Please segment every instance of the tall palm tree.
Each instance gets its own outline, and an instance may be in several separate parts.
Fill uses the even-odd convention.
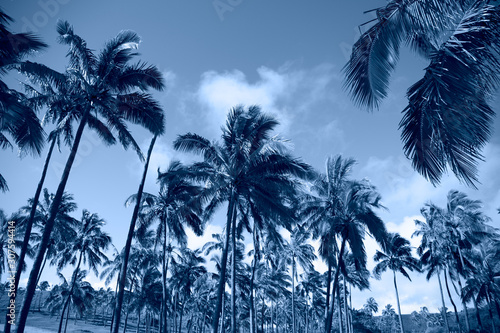
[[[88,48],[86,42],[79,36],[75,34],[71,25],[67,22],[59,21],[57,27],[60,42],[70,46],[69,58],[71,70],[65,72],[71,77],[70,96],[74,102],[75,115],[80,121],[74,137],[74,141],[51,208],[51,213],[43,234],[39,253],[34,262],[27,288],[26,298],[19,319],[18,331],[23,332],[28,312],[36,285],[34,281],[39,269],[54,223],[56,212],[66,185],[72,165],[76,155],[84,128],[92,122],[91,114],[103,118],[110,128],[107,133],[117,132],[119,141],[126,147],[131,146],[141,152],[124,122],[129,121],[143,126],[156,135],[164,131],[163,114],[159,106],[145,90],[151,87],[160,91],[163,87],[163,81],[160,73],[155,66],[148,66],[142,63],[131,65],[130,62],[136,54],[135,50],[140,40],[135,32],[125,31],[120,33],[106,45],[101,53],[97,56]],[[39,76],[51,76],[52,74],[40,66]]]
[[[245,110],[241,105],[230,110],[222,136],[222,143],[212,142],[196,134],[189,133],[178,137],[174,144],[174,149],[192,152],[203,155],[204,161],[194,164],[192,168],[197,176],[197,180],[205,181],[207,185],[207,192],[212,194],[205,213],[209,215],[224,202],[228,202],[225,247],[222,254],[220,279],[218,290],[216,309],[213,318],[213,332],[217,333],[224,289],[228,251],[230,240],[234,249],[236,242],[236,225],[239,203],[250,198],[256,202],[264,203],[269,207],[277,206],[272,202],[277,199],[269,189],[276,189],[283,185],[292,182],[291,178],[297,176],[305,176],[309,169],[307,165],[289,155],[280,140],[271,137],[271,133],[278,123],[275,119],[261,112],[260,107],[252,106]],[[236,333],[235,291],[236,285],[232,285],[232,332]],[[233,256],[237,255],[233,250]]]
[[[290,243],[286,244],[284,248],[284,253],[292,269],[291,275],[292,285],[292,332],[296,333],[295,306],[295,281],[297,278],[297,263],[307,272],[312,270],[312,261],[316,259],[316,255],[314,253],[314,249],[308,242],[310,235],[310,233],[306,231],[305,226],[297,225],[291,234],[291,238]]]
[[[426,220],[425,222],[417,220],[414,221],[417,229],[412,236],[422,236],[421,243],[417,249],[417,253],[424,268],[427,272],[426,279],[429,280],[433,275],[437,276],[441,294],[442,308],[446,309],[441,280],[440,276],[446,267],[447,262],[446,241],[443,237],[447,233],[442,219],[439,218],[438,208],[431,204],[420,210]],[[442,311],[442,315],[448,332],[450,332],[446,311]]]
[[[386,230],[383,221],[375,214],[374,209],[383,207],[380,202],[381,197],[367,180],[357,181],[349,178],[352,167],[356,162],[352,159],[345,159],[339,155],[327,158],[325,174],[318,174],[311,188],[317,195],[305,195],[302,202],[303,208],[301,214],[307,221],[313,233],[313,237],[321,239],[321,251],[330,266],[334,261],[329,257],[334,255],[337,245],[336,237],[340,238],[341,245],[338,254],[337,262],[341,263],[347,243],[354,257],[355,268],[365,267],[367,259],[363,241],[366,229],[381,245],[385,240]],[[340,269],[339,263],[335,270],[328,312],[325,317],[325,332],[330,333],[332,325],[335,297]]]
[[[148,169],[150,160],[156,139],[158,138],[156,134],[152,139],[148,150],[143,172],[136,197],[136,202],[134,207],[125,245],[123,251],[123,259],[120,272],[118,284],[118,290],[114,315],[115,321],[112,333],[118,333],[120,325],[123,302],[127,273],[130,252],[132,245],[132,241],[136,227],[136,223],[139,215],[139,210],[142,203],[142,197]]]
[[[68,264],[74,265],[76,262],[76,266],[73,272],[68,295],[65,303],[63,307],[61,319],[58,332],[60,333],[62,329],[62,320],[66,309],[69,304],[70,298],[73,294],[74,286],[82,263],[88,265],[89,269],[93,270],[96,275],[98,275],[98,267],[107,258],[103,251],[107,250],[111,242],[111,238],[101,229],[105,222],[96,213],[92,214],[88,211],[84,209],[82,213],[82,217],[79,226],[76,237],[71,244],[60,257],[58,265],[59,271]]]
[[[150,223],[156,220],[159,221],[156,232],[155,244],[161,244],[162,257],[162,267],[161,271],[162,275],[162,327],[167,327],[167,309],[164,305],[167,297],[167,284],[166,279],[168,270],[169,250],[172,238],[184,246],[186,245],[187,237],[183,225],[186,224],[192,228],[196,235],[201,235],[203,224],[201,219],[202,211],[201,201],[198,200],[201,189],[200,187],[190,183],[185,176],[186,169],[179,161],[172,161],[168,167],[166,172],[158,174],[158,181],[160,184],[160,191],[158,195],[143,193],[144,202],[140,209],[140,214],[144,215],[144,220]],[[128,203],[137,198],[134,194],[127,202]]]
[[[0,148],[5,149],[13,146],[5,134],[11,135],[17,146],[21,149],[40,154],[44,144],[44,132],[37,117],[32,108],[28,106],[24,95],[8,87],[7,84],[0,80]],[[8,24],[14,20],[0,9],[0,78],[17,65],[27,56],[38,51],[42,50],[48,46],[31,33],[14,33],[8,30]],[[0,191],[4,192],[8,190],[7,182],[0,174]]]
[[[394,285],[396,294],[399,318],[401,332],[404,333],[403,321],[402,320],[399,296],[396,278],[396,271],[400,272],[400,273],[411,281],[411,279],[406,270],[413,271],[420,271],[420,263],[418,259],[414,258],[411,252],[412,250],[409,241],[396,233],[389,233],[387,237],[387,241],[383,246],[383,252],[377,250],[376,254],[374,256],[374,261],[377,263],[373,271],[376,278],[380,279],[383,272],[389,269],[393,271]]]
[[[500,43],[500,16],[498,5],[490,1],[463,0],[458,2],[450,0],[408,1],[391,0],[386,5],[375,10],[377,17],[374,24],[362,34],[354,45],[350,59],[345,67],[345,85],[356,103],[371,109],[378,108],[382,99],[387,96],[390,76],[395,68],[401,44],[406,44],[414,52],[430,62],[423,77],[407,90],[408,105],[403,111],[404,115],[400,123],[405,154],[410,158],[415,169],[434,184],[438,183],[448,166],[460,180],[473,187],[477,184],[477,161],[482,159],[481,150],[490,138],[494,112],[489,103],[500,81],[499,61]]]

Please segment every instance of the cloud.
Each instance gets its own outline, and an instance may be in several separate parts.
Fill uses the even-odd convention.
[[[309,70],[294,69],[290,63],[276,70],[262,66],[257,69],[257,79],[252,83],[242,71],[234,70],[221,73],[209,71],[202,74],[199,87],[195,95],[199,103],[206,111],[204,118],[218,135],[221,125],[225,123],[227,112],[236,105],[259,105],[263,111],[271,114],[277,118],[281,125],[278,130],[282,133],[289,132],[296,114],[308,111],[316,104],[331,98],[331,84],[337,79],[333,66],[328,64],[321,65]]]

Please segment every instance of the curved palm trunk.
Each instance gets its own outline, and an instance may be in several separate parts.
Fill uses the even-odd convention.
[[[400,305],[399,295],[397,286],[396,273],[397,272],[393,271],[394,281],[394,285],[396,294],[398,310],[399,319],[401,331],[401,333],[402,333],[406,332],[404,330]]]
[[[336,287],[336,294],[338,306],[337,308],[339,323],[339,332],[342,333],[344,332],[343,318],[342,313],[340,295],[340,288],[338,284]],[[332,291],[332,297],[334,297],[334,293]]]
[[[34,196],[29,218],[27,223],[24,237],[22,245],[18,259],[14,281],[14,286],[13,291],[10,295],[10,302],[15,302],[15,298],[22,270],[22,265],[24,261],[29,244],[29,240],[33,226],[34,218],[40,195],[42,190],[48,167],[54,147],[56,142],[55,136],[52,140],[49,150],[47,154],[41,176]],[[4,333],[10,333],[11,326],[9,322],[10,317],[6,317],[6,322],[4,328]]]
[[[466,303],[463,296],[463,290],[460,276],[460,272],[458,275],[458,282],[460,290],[460,297],[464,311],[467,332],[471,332],[469,331],[471,330],[468,316],[468,311]],[[460,260],[462,269],[463,271],[464,266],[464,262],[461,250],[459,245],[458,238],[457,240],[457,246]]]
[[[256,240],[256,228],[254,224],[253,232],[254,254],[254,256],[252,264],[252,269],[250,283],[250,333],[256,333],[256,318],[255,314],[254,293],[254,283],[256,267],[257,261],[255,256]]]
[[[480,316],[478,305],[475,297],[471,298],[473,299],[474,307],[475,307],[476,317],[480,331],[483,331],[483,327],[482,322]]]
[[[330,296],[331,283],[332,275],[332,264],[330,259],[329,257],[328,262],[327,278],[326,293],[325,312],[325,318],[327,318],[329,310]]]
[[[346,332],[350,333],[349,319],[348,312],[347,295],[346,290],[347,288],[345,276],[346,275],[342,274],[343,288],[343,293],[344,311],[344,316]]]
[[[91,109],[90,107],[85,110],[75,135],[74,141],[57,190],[50,209],[49,219],[47,220],[39,247],[39,251],[34,261],[27,285],[24,303],[21,312],[16,333],[24,333],[27,318],[36,287],[37,277],[48,245],[50,240],[50,236],[54,226],[55,220],[69,176],[79,146],[83,131],[87,121]]]
[[[446,328],[448,333],[450,333],[449,325],[447,316],[445,302],[443,292],[442,285],[440,277],[440,270],[438,270],[437,274],[440,290],[441,297],[443,309],[442,315],[445,322]]]
[[[132,217],[124,250],[124,254],[123,261],[120,274],[120,278],[115,311],[115,322],[113,330],[113,333],[118,333],[120,324],[122,306],[123,304],[124,289],[126,280],[127,270],[128,263],[131,245],[136,223],[140,206],[142,199],[143,190],[146,178],[151,155],[157,136],[155,135],[151,141],[148,151],[141,182],[138,189],[137,198]]]
[[[338,264],[335,272],[333,286],[332,291],[331,302],[328,315],[326,319],[325,328],[325,333],[329,333],[331,331],[333,318],[333,314],[335,298],[335,291],[338,284],[338,280],[340,269],[340,265]],[[339,264],[342,259],[343,253],[345,246],[346,242],[346,238],[345,237],[342,241],[341,248],[339,254],[338,262]]]
[[[457,308],[454,301],[453,300],[449,287],[448,280],[446,272],[446,268],[444,274],[445,282],[447,293],[454,309],[455,317],[456,322],[459,328],[459,331],[462,332]]]
[[[235,211],[234,193],[231,193],[230,201],[229,201],[227,217],[226,230],[226,241],[224,249],[222,254],[221,265],[221,271],[218,288],[217,295],[217,301],[212,324],[213,329],[213,333],[217,333],[218,329],[220,314],[222,306],[222,299],[224,291],[227,262],[228,251],[230,231],[233,220],[234,211]]]
[[[496,330],[493,315],[491,307],[491,300],[490,295],[488,289],[486,292],[486,298],[488,307],[488,311],[490,319],[490,320],[492,327],[492,333],[496,333]]]

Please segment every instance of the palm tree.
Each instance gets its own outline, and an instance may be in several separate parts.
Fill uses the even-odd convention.
[[[58,265],[59,271],[68,264],[77,265],[73,272],[69,292],[65,303],[63,307],[61,319],[58,332],[60,333],[62,329],[62,320],[65,311],[73,294],[74,286],[79,273],[81,264],[85,264],[98,275],[97,267],[105,260],[107,259],[106,255],[101,251],[106,250],[111,242],[111,238],[105,233],[101,229],[105,222],[96,214],[92,214],[88,211],[83,209],[82,217],[76,237],[72,243],[60,257]]]
[[[26,103],[26,97],[22,94],[9,88],[1,79],[0,81],[0,147],[5,149],[13,146],[4,133],[12,136],[17,146],[22,150],[26,149],[40,155],[44,142],[44,132],[36,115],[33,110]],[[31,33],[13,33],[8,30],[8,24],[14,20],[0,9],[0,77],[4,75],[11,69],[17,65],[27,56],[38,51],[42,50],[48,46]],[[0,174],[0,191],[4,192],[8,190],[7,182]]]
[[[85,41],[79,36],[74,33],[73,29],[69,23],[60,21],[57,26],[60,42],[70,46],[69,54],[71,70],[67,71],[72,80],[70,97],[75,101],[75,114],[80,120],[66,165],[51,208],[50,215],[43,233],[39,252],[34,262],[28,283],[26,296],[19,320],[18,332],[23,332],[28,312],[36,285],[35,281],[53,228],[56,215],[85,126],[92,122],[91,111],[105,119],[109,127],[119,133],[118,138],[124,147],[132,146],[139,152],[139,148],[125,124],[126,120],[142,125],[155,134],[161,134],[164,128],[162,110],[149,94],[135,90],[145,90],[150,87],[159,90],[163,88],[163,83],[160,72],[153,66],[148,67],[141,63],[134,65],[129,64],[130,60],[137,54],[133,51],[140,41],[138,36],[130,31],[124,31],[119,34],[107,44],[98,57],[87,46]],[[40,66],[40,76],[53,75]],[[106,131],[111,135],[111,130]]]
[[[395,323],[396,323],[395,319],[396,313],[394,309],[391,304],[387,304],[385,308],[382,311],[382,319],[385,325],[385,326],[389,326],[389,328],[388,332],[394,332],[395,328]],[[386,332],[386,330],[383,331]]]
[[[171,248],[171,237],[184,246],[186,246],[187,238],[183,225],[186,224],[192,228],[196,235],[201,235],[203,226],[201,218],[202,208],[200,200],[196,200],[199,196],[201,189],[187,181],[185,174],[187,170],[179,161],[172,161],[165,173],[159,172],[158,181],[160,184],[160,191],[158,195],[143,193],[144,202],[140,209],[145,221],[150,223],[155,220],[159,221],[156,232],[155,244],[161,244],[162,250],[162,305],[163,307],[161,315],[162,319],[162,327],[166,327],[167,323],[167,310],[164,305],[167,297],[167,287],[166,278],[168,270],[169,253],[168,249]],[[135,195],[127,200],[127,204],[136,199]],[[147,224],[142,227],[147,229]]]
[[[136,224],[139,214],[139,210],[142,203],[142,196],[150,160],[153,149],[157,136],[155,135],[151,141],[148,151],[141,180],[136,197],[136,201],[132,215],[125,246],[123,252],[123,259],[120,272],[118,286],[118,291],[116,299],[116,304],[114,317],[115,321],[112,333],[118,333],[120,324],[123,301],[125,287],[127,276],[127,270],[130,252]]]
[[[374,298],[373,297],[369,297],[363,307],[364,310],[371,315],[373,315],[373,313],[377,313],[378,311],[378,304]]]
[[[500,29],[498,6],[490,1],[463,0],[458,3],[450,0],[406,1],[391,0],[386,5],[375,10],[377,15],[375,22],[354,44],[350,59],[344,68],[345,76],[345,85],[356,103],[371,109],[378,108],[382,99],[387,96],[390,76],[395,68],[401,44],[406,43],[412,51],[430,61],[424,77],[409,88],[407,94],[409,102],[400,124],[405,154],[410,158],[415,169],[434,184],[438,184],[448,166],[460,180],[473,187],[477,182],[477,161],[482,159],[481,150],[490,138],[494,113],[489,103],[500,81],[498,54],[500,50]]]
[[[337,262],[341,264],[344,253],[347,242],[354,257],[355,268],[365,267],[367,259],[363,241],[366,228],[372,234],[377,241],[382,244],[385,240],[386,231],[384,223],[375,213],[372,209],[384,207],[380,204],[380,196],[374,187],[367,180],[357,181],[348,178],[352,167],[356,162],[352,159],[343,159],[340,155],[328,158],[326,164],[326,173],[317,175],[311,189],[316,192],[317,196],[309,195],[304,197],[302,214],[313,232],[313,238],[321,238],[321,247],[320,252],[326,256],[329,266],[334,262],[330,257],[335,253],[337,236],[342,240],[338,256]],[[325,318],[325,332],[330,333],[332,325],[335,297],[340,269],[340,264],[338,264],[333,278],[333,285],[328,312]]]
[[[291,238],[290,243],[284,245],[284,253],[292,268],[291,281],[292,279],[292,332],[296,333],[295,306],[295,281],[297,277],[297,263],[307,272],[312,270],[312,261],[316,259],[314,252],[314,248],[309,244],[307,242],[310,236],[310,233],[306,231],[305,226],[297,225],[291,234]]]
[[[414,258],[411,252],[412,250],[409,241],[396,233],[389,233],[387,237],[387,241],[383,246],[383,252],[377,250],[373,261],[378,262],[373,271],[374,275],[379,280],[382,274],[382,273],[389,269],[393,271],[394,283],[397,301],[400,326],[401,332],[404,333],[403,321],[402,320],[399,296],[396,279],[396,270],[411,281],[411,279],[406,270],[407,269],[411,271],[415,270],[420,272],[420,264],[418,260]]]
[[[229,112],[226,125],[223,129],[222,144],[210,141],[198,135],[189,133],[178,137],[174,144],[174,149],[192,152],[203,155],[205,161],[193,164],[192,168],[197,176],[197,180],[205,181],[207,185],[207,192],[212,196],[206,210],[206,215],[210,216],[213,211],[223,203],[228,201],[225,247],[222,254],[220,282],[218,288],[217,303],[213,318],[213,332],[217,333],[224,289],[228,250],[231,235],[232,249],[236,246],[236,225],[239,202],[251,199],[272,208],[277,205],[272,202],[282,197],[273,197],[274,191],[270,193],[269,189],[276,189],[283,185],[294,181],[289,179],[296,176],[305,176],[309,169],[307,165],[293,158],[287,153],[280,140],[271,138],[270,134],[278,124],[276,120],[262,113],[259,107],[251,106],[246,111],[243,107],[239,106],[234,108]],[[232,332],[236,333],[235,291],[236,285],[232,285]],[[233,250],[233,257],[237,254]]]
[[[427,272],[426,279],[429,280],[433,275],[437,275],[440,289],[442,304],[442,309],[446,308],[441,281],[440,274],[446,267],[446,259],[447,255],[445,241],[442,236],[446,235],[446,230],[442,219],[438,219],[438,210],[434,205],[430,204],[421,210],[421,214],[426,219],[426,223],[415,219],[415,224],[417,229],[412,236],[422,236],[421,243],[417,249],[417,253],[424,268]],[[446,326],[447,331],[450,332],[446,311],[442,311],[442,315]]]

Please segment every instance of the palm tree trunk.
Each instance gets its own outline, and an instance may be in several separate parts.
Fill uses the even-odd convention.
[[[257,247],[256,240],[256,227],[254,224],[253,232],[254,254],[253,260],[252,263],[252,269],[250,283],[250,333],[255,333],[256,328],[255,323],[255,314],[254,293],[254,283],[255,275],[257,260],[255,253],[256,253],[256,245]]]
[[[138,312],[138,316],[137,323],[136,333],[139,333],[140,327],[140,318],[141,312],[139,308]]]
[[[325,318],[329,317],[328,316],[329,311],[330,295],[331,284],[332,274],[332,265],[331,260],[332,259],[328,258],[328,263],[327,278],[326,293],[325,312]]]
[[[151,141],[148,151],[141,182],[138,189],[137,198],[132,217],[124,250],[124,255],[120,275],[119,287],[117,296],[115,312],[115,322],[113,330],[113,333],[118,333],[120,323],[122,306],[123,302],[124,290],[126,280],[127,270],[128,263],[131,245],[136,223],[140,206],[142,201],[143,190],[147,174],[150,159],[152,152],[157,136],[155,135]]]
[[[182,320],[183,316],[184,304],[180,307],[180,312],[179,327],[179,331],[177,332],[181,333],[182,331]]]
[[[220,315],[222,304],[222,299],[225,287],[225,281],[228,251],[230,231],[233,220],[233,216],[235,212],[235,201],[234,194],[235,193],[231,192],[230,200],[228,205],[228,209],[226,227],[226,241],[224,249],[222,254],[221,265],[221,271],[218,288],[217,296],[217,300],[216,307],[213,318],[213,333],[218,333],[218,328]]]
[[[346,275],[342,274],[343,282],[343,292],[344,310],[345,310],[344,313],[345,324],[346,332],[350,333],[350,332],[348,313],[347,295],[346,288],[347,288],[345,276]]]
[[[447,275],[447,271],[445,268],[444,275],[443,273],[445,280],[445,284],[447,292],[448,295],[454,309],[455,316],[456,318],[456,322],[459,328],[459,331],[462,332],[462,331],[458,314],[457,308],[453,300],[449,287]]]
[[[9,293],[10,295],[10,303],[15,302],[15,299],[20,278],[22,271],[22,265],[24,261],[28,247],[34,220],[34,218],[38,204],[39,198],[42,190],[48,167],[51,157],[56,141],[55,135],[51,142],[49,150],[47,154],[41,176],[34,196],[29,218],[27,223],[23,241],[17,263],[16,271],[14,281],[14,285],[13,292]],[[6,317],[6,322],[4,328],[4,333],[10,333],[11,326],[9,322],[9,317]],[[37,283],[38,286],[38,280]]]
[[[294,281],[295,283],[295,255],[292,255],[292,332],[295,333],[296,333],[295,320],[295,305],[294,301],[295,287]]]
[[[339,332],[342,333],[344,332],[343,318],[342,313],[340,295],[340,287],[338,284],[336,287],[336,294],[338,306],[337,307],[339,323]],[[333,298],[335,294],[332,291],[332,296]]]
[[[68,307],[66,318],[64,330],[64,333],[66,333],[67,329],[67,326],[69,318],[71,307],[71,302],[70,304],[69,302]]]
[[[50,236],[54,226],[55,221],[63,195],[78,148],[91,108],[87,108],[82,116],[80,123],[76,132],[72,147],[67,161],[57,190],[50,209],[50,214],[45,226],[39,246],[39,251],[33,263],[26,289],[24,303],[21,311],[16,333],[24,333],[24,330],[29,311],[36,287],[37,277],[48,245],[50,240]]]
[[[490,319],[490,320],[492,327],[492,333],[496,333],[496,330],[493,315],[491,307],[491,300],[489,292],[489,290],[486,290],[486,298],[488,307],[488,311]]]
[[[450,333],[450,330],[447,316],[445,302],[443,292],[442,285],[440,277],[440,270],[438,269],[437,275],[439,284],[441,297],[443,309],[442,314],[443,318],[445,322],[446,328],[448,333]]]
[[[396,273],[397,272],[393,271],[394,280],[394,284],[396,295],[398,310],[401,333],[405,333],[403,325],[401,310],[400,305],[399,295],[397,286]]]
[[[467,332],[470,332],[470,325],[468,317],[468,311],[466,303],[463,296],[463,290],[460,276],[460,272],[456,275],[458,275],[458,282],[460,289],[460,295],[459,295],[463,306],[465,317],[466,326]],[[459,245],[458,238],[457,241],[457,246],[461,264],[462,270],[464,269],[464,262],[461,250]]]
[[[71,285],[70,290],[68,294],[67,299],[63,308],[63,312],[61,316],[61,319],[58,330],[58,333],[61,333],[62,326],[64,314],[64,311],[66,307],[70,302],[71,297],[74,289],[74,286],[76,282],[76,278],[82,261],[83,255],[83,249],[80,253],[78,263],[72,275]],[[69,310],[68,308],[68,312],[69,314]],[[66,324],[67,326],[67,322],[66,320]]]
[[[338,283],[338,278],[340,270],[340,266],[341,265],[337,264],[336,270],[335,272],[332,291],[331,302],[328,315],[326,319],[325,328],[325,333],[329,333],[331,331],[333,318],[334,303],[335,297],[335,290]],[[337,263],[341,263],[340,262],[342,259],[343,253],[345,246],[346,242],[346,238],[343,238],[339,254],[339,257]]]
[[[162,308],[161,315],[162,321],[161,325],[164,333],[166,332],[167,322],[167,318],[166,299],[167,295],[166,294],[167,292],[166,279],[167,272],[166,253],[167,231],[166,233],[167,226],[167,222],[165,218],[163,229],[163,237],[162,260],[162,299],[161,310]]]
[[[70,300],[70,296],[68,296],[63,306],[63,309],[62,309],[60,321],[58,329],[58,333],[61,333],[62,331],[62,327],[64,320],[64,315],[68,306]]]
[[[231,277],[232,282],[231,291],[231,332],[236,333],[237,329],[236,314],[236,260],[236,220],[236,210],[234,213],[232,226],[231,231],[232,256]]]
[[[482,322],[480,316],[480,314],[477,302],[475,297],[472,297],[475,309],[477,322],[478,322],[478,326],[480,327],[480,331],[483,331],[483,327]]]

